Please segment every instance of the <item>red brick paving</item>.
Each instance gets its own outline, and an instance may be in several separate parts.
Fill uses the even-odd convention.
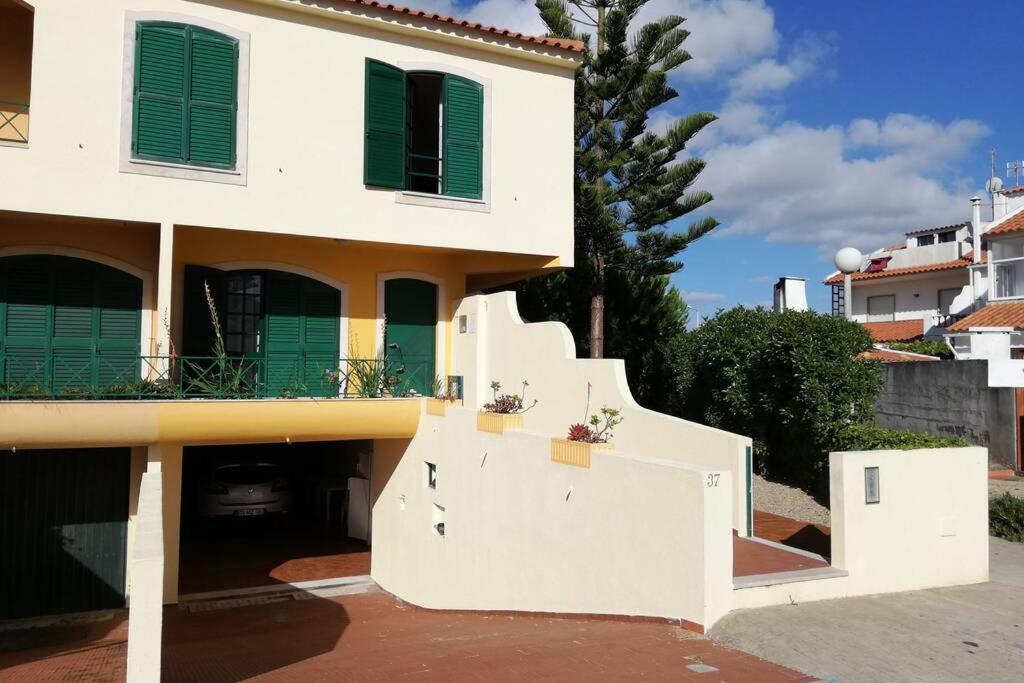
[[[117,610],[111,619],[62,628],[35,629],[28,631],[0,633],[0,681],[7,683],[37,683],[41,681],[65,681],[118,682],[125,681],[128,623],[126,610]]]
[[[827,562],[823,562],[803,555],[767,545],[745,538],[733,536],[734,561],[733,576],[738,577],[825,567],[829,566]]]
[[[170,608],[165,612],[164,679],[168,681],[224,683],[241,680],[284,681],[384,681],[413,679],[417,681],[627,680],[702,681],[809,681],[813,678],[721,646],[672,624],[537,616],[498,616],[479,613],[453,613],[430,611],[404,604],[381,590],[329,599],[312,599],[197,613]],[[710,675],[691,672],[686,666],[700,661],[721,670]]]
[[[827,558],[831,557],[831,547],[830,528],[826,526],[813,524],[758,510],[754,511],[754,532],[757,537],[815,553]]]
[[[734,535],[733,541],[734,559],[733,577],[816,568],[830,566],[824,562]],[[830,528],[812,524],[761,511],[755,510],[754,519],[754,531],[757,538],[816,553],[826,558],[830,556]]]

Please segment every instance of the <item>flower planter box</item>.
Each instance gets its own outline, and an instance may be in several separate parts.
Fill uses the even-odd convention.
[[[442,416],[446,415],[446,410],[449,405],[456,406],[462,406],[462,400],[448,401],[435,398],[426,398],[426,411],[427,415]]]
[[[523,414],[505,414],[485,412],[479,412],[477,420],[477,430],[498,434],[502,434],[505,430],[519,429],[523,428]]]
[[[611,443],[592,443],[576,441],[556,437],[551,439],[550,453],[552,462],[587,468],[591,467],[591,453],[595,451],[610,451],[614,449]]]

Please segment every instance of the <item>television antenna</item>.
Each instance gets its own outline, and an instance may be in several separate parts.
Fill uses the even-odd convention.
[[[1008,178],[1013,177],[1015,181],[1014,186],[1016,187],[1020,186],[1021,175],[1024,175],[1024,160],[1015,160],[1010,162],[1006,162],[1006,177]]]

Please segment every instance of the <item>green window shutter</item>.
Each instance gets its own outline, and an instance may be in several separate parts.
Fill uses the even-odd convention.
[[[328,396],[338,391],[326,382],[326,371],[337,371],[339,367],[340,349],[339,327],[340,305],[340,294],[338,290],[321,282],[307,278],[303,280],[302,295],[302,305],[303,381],[310,396]]]
[[[122,271],[99,267],[94,278],[97,284],[95,345],[96,349],[96,371],[97,385],[101,388],[122,384],[131,384],[139,379],[141,372],[141,348],[140,344],[142,287],[141,280]]]
[[[477,199],[482,198],[483,136],[483,87],[479,84],[457,76],[446,75],[444,84],[443,165],[444,195]]]
[[[298,390],[302,382],[301,339],[302,318],[301,311],[301,285],[299,277],[292,274],[276,271],[268,271],[265,279],[266,315],[263,350],[266,366],[266,395],[273,397],[281,395],[285,390]]]
[[[188,115],[188,161],[194,164],[230,168],[234,166],[236,151],[237,84],[238,46],[236,41],[226,36],[193,27],[190,31]]]
[[[6,285],[4,295],[6,312],[2,334],[4,360],[2,381],[49,388],[51,371],[50,362],[52,327],[52,272],[45,257],[20,256],[6,258]]]
[[[403,388],[413,389],[422,395],[430,395],[435,375],[437,304],[437,286],[426,281],[411,279],[393,279],[385,282],[386,353],[394,369],[404,369],[400,376]]]
[[[187,53],[186,26],[139,23],[136,29],[136,54],[134,100],[133,151],[136,157],[177,161],[186,161],[185,122],[186,113]]]
[[[405,184],[406,128],[406,84],[404,71],[379,61],[367,59],[365,73],[365,105],[364,184],[403,189]]]

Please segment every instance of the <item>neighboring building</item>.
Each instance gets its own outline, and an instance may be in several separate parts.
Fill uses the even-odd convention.
[[[799,311],[809,311],[806,295],[806,278],[784,276],[773,287],[773,310],[778,311],[790,310]]]

